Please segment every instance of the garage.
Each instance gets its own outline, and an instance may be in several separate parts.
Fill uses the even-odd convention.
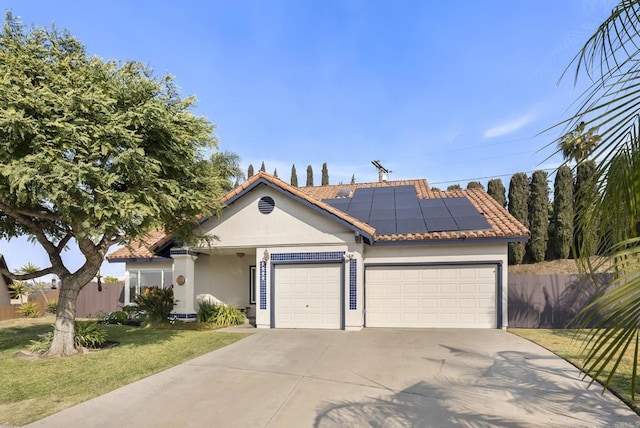
[[[483,265],[454,265],[422,266],[367,266],[365,273],[366,326],[371,327],[449,328],[497,328],[497,266],[493,264]]]
[[[341,264],[300,264],[290,265],[276,265],[274,273],[274,328],[340,329],[342,324],[341,309]]]

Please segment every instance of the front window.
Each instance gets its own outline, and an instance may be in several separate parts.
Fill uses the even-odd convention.
[[[151,287],[168,288],[172,283],[172,269],[136,269],[127,271],[129,280],[129,303],[134,303],[136,295],[140,294],[146,289]]]

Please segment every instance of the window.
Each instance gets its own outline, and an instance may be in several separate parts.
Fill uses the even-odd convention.
[[[256,303],[255,290],[255,282],[256,270],[256,266],[250,266],[249,283],[249,295],[250,297],[249,302],[250,304],[254,304]]]
[[[152,287],[168,288],[172,283],[173,270],[169,268],[167,269],[142,269],[128,270],[129,287],[128,300],[129,304],[135,302],[135,297],[146,289]]]

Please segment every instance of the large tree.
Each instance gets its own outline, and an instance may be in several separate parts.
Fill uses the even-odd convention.
[[[554,197],[552,222],[553,232],[551,233],[549,247],[552,258],[560,258],[564,259],[570,256],[573,239],[574,209],[573,208],[573,176],[571,168],[567,165],[562,165],[557,169],[554,184]]]
[[[508,211],[518,220],[523,224],[528,227],[528,193],[529,189],[528,184],[528,179],[526,173],[522,172],[513,175],[510,181],[508,197]],[[525,243],[519,242],[510,242],[508,245],[508,252],[509,264],[522,264],[525,254]]]
[[[528,202],[528,214],[529,226],[531,234],[529,242],[527,246],[527,251],[529,260],[535,263],[544,261],[547,249],[549,216],[549,202],[547,173],[542,170],[537,170],[532,174]]]
[[[499,177],[494,179],[489,180],[487,187],[487,193],[494,199],[503,207],[506,207],[506,195],[505,197],[506,190],[502,181]]]
[[[170,76],[155,77],[147,66],[134,62],[117,63],[89,55],[83,45],[66,31],[44,28],[27,28],[9,13],[0,35],[0,215],[0,237],[7,238],[25,235],[42,246],[48,255],[50,266],[28,274],[2,273],[20,281],[53,273],[60,278],[60,292],[53,341],[47,355],[71,355],[77,352],[74,345],[76,302],[80,289],[94,278],[109,248],[116,244],[125,244],[160,226],[186,243],[196,238],[197,215],[211,215],[221,208],[218,198],[229,185],[228,170],[221,171],[204,154],[216,148],[212,125],[205,119],[191,114],[194,97],[181,98]],[[81,267],[73,271],[66,266],[61,255],[67,245],[77,245],[85,260]]]
[[[295,164],[293,164],[291,169],[291,173],[290,184],[295,187],[298,187],[298,179],[297,172],[295,166]]]
[[[595,166],[592,178],[582,184],[578,198],[576,230],[583,231],[580,253],[580,264],[592,273],[600,267],[589,256],[597,244],[602,263],[612,264],[615,275],[613,284],[581,312],[584,326],[591,326],[585,361],[586,372],[595,378],[608,372],[603,383],[606,388],[615,374],[622,356],[631,349],[634,354],[630,388],[633,399],[635,395],[638,375],[638,356],[640,352],[640,123],[638,119],[640,111],[640,63],[638,59],[640,40],[640,0],[623,0],[612,10],[611,14],[598,28],[574,59],[576,79],[586,72],[592,85],[580,101],[578,112],[566,122],[569,128],[578,127],[584,122],[584,129],[599,129],[600,137],[589,151]],[[585,161],[578,161],[578,175],[581,164]]]
[[[469,181],[466,187],[468,189],[480,189],[484,190],[484,186],[478,181]]]

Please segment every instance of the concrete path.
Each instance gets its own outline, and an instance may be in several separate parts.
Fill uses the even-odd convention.
[[[30,425],[34,427],[124,427],[367,427],[610,427],[617,428],[640,427],[640,418],[611,393],[602,394],[599,384],[587,389],[587,383],[580,380],[577,369],[549,352],[523,339],[500,330],[418,330],[367,329],[358,332],[285,330],[262,330],[239,342],[63,411]]]

